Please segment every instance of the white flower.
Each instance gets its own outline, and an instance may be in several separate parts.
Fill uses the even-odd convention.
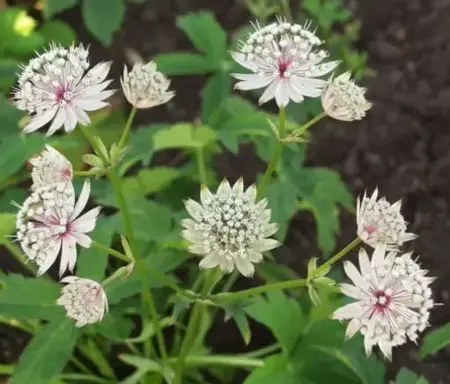
[[[350,319],[346,332],[346,337],[350,338],[358,332],[364,335],[364,343],[367,356],[371,353],[373,346],[378,345],[386,358],[391,359],[392,348],[406,343],[408,338],[416,343],[419,333],[429,326],[428,322],[431,308],[435,305],[432,299],[432,292],[428,285],[435,279],[426,276],[427,272],[411,259],[411,253],[399,255],[394,251],[387,253],[385,246],[378,246],[373,253],[371,261],[364,249],[360,249],[359,256],[360,271],[349,261],[344,262],[344,270],[354,284],[342,284],[341,289],[344,294],[356,300],[336,310],[333,315],[333,319],[342,320]]]
[[[124,72],[121,81],[123,91],[128,101],[136,108],[150,108],[167,102],[174,97],[175,92],[169,90],[170,82],[161,72],[157,71],[155,62],[150,62],[146,64],[139,63],[135,64],[130,73],[125,65]]]
[[[106,295],[101,285],[93,280],[81,278],[73,276],[62,278],[61,283],[67,283],[67,285],[62,288],[62,295],[57,299],[57,304],[62,306],[66,309],[67,315],[70,318],[76,320],[76,326],[79,327],[101,321],[104,315],[105,311],[108,311],[108,304]]]
[[[365,93],[366,89],[358,86],[350,79],[351,75],[350,72],[346,72],[336,77],[331,79],[322,94],[322,106],[327,115],[337,120],[348,121],[359,120],[363,118],[368,110],[372,107],[372,103],[368,102],[365,98]]]
[[[26,256],[39,265],[38,276],[44,273],[53,265],[61,250],[61,258],[59,272],[60,276],[68,269],[73,272],[77,257],[76,243],[86,248],[90,247],[92,240],[85,234],[92,231],[95,227],[97,217],[100,211],[100,207],[95,208],[80,216],[88,201],[90,192],[90,182],[86,180],[78,200],[75,205],[75,196],[74,189],[71,183],[56,183],[41,187],[32,193],[25,201],[18,213],[16,218],[17,238]]]
[[[376,188],[371,197],[367,197],[365,192],[361,201],[358,196],[356,213],[357,223],[357,234],[362,241],[374,248],[379,244],[383,244],[387,245],[388,249],[396,249],[405,242],[415,239],[417,235],[406,232],[407,228],[407,224],[400,212],[401,204],[400,200],[392,205],[383,197],[377,201],[378,191]]]
[[[279,107],[287,105],[290,100],[298,103],[304,101],[304,96],[311,97],[319,97],[328,82],[317,78],[328,73],[337,67],[339,61],[321,62],[330,55],[324,50],[315,50],[316,47],[322,44],[321,40],[309,29],[309,25],[292,24],[280,19],[276,22],[262,28],[255,26],[256,31],[249,35],[246,41],[242,41],[238,52],[231,52],[232,58],[241,65],[255,73],[249,74],[233,74],[239,81],[234,88],[241,90],[257,89],[267,87],[259,100],[260,105],[274,98]]]
[[[33,181],[32,190],[35,190],[41,187],[51,184],[61,182],[67,183],[71,182],[73,175],[73,171],[72,164],[58,151],[49,145],[46,145],[45,150],[35,157],[29,160],[29,161],[33,167],[31,175]]]
[[[188,248],[190,252],[204,256],[200,263],[201,268],[213,268],[217,266],[226,273],[232,272],[236,268],[242,274],[248,277],[253,275],[255,268],[253,264],[262,261],[263,257],[262,252],[268,251],[279,246],[279,242],[273,239],[266,239],[278,230],[278,224],[270,223],[271,211],[267,208],[267,198],[256,202],[257,192],[256,188],[253,184],[244,192],[243,180],[239,179],[232,188],[226,180],[222,181],[215,195],[206,186],[202,187],[200,196],[201,204],[191,199],[185,202],[186,209],[193,219],[182,220],[182,225],[187,229],[183,231],[183,237],[193,244]]]
[[[78,122],[84,125],[90,124],[90,119],[86,111],[94,111],[109,105],[104,100],[113,94],[114,90],[105,90],[112,80],[104,81],[108,74],[111,66],[111,62],[103,62],[98,64],[86,73],[89,67],[88,52],[82,45],[72,46],[68,49],[55,45],[51,45],[48,51],[32,59],[23,69],[18,80],[18,85],[15,91],[15,104],[21,110],[28,111],[32,116],[32,120],[23,128],[26,134],[37,130],[52,121],[47,134],[50,135],[63,126],[66,132],[72,131],[76,126]]]

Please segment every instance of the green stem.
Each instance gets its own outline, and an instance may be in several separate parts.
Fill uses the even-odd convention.
[[[290,6],[289,0],[281,0],[281,4],[282,12],[286,18],[288,22],[292,22],[293,20],[292,12]]]
[[[359,244],[360,244],[361,241],[359,237],[356,237],[354,240],[337,253],[327,261],[318,267],[315,272],[315,276],[319,276],[332,266],[333,264],[344,256]]]
[[[186,357],[195,339],[195,334],[202,315],[203,304],[199,302],[196,302],[192,311],[187,328],[186,333],[181,346],[179,356],[176,363],[175,370],[175,377],[174,384],[182,384],[183,376],[183,370]],[[217,281],[218,275],[216,274],[221,273],[220,270],[208,270],[204,285],[200,293],[200,297],[205,298],[211,291]]]
[[[137,108],[133,106],[127,121],[123,132],[118,144],[118,149],[120,149],[125,145],[128,138],[129,133],[131,129],[131,127],[137,111]]]
[[[210,356],[207,355],[203,356],[185,356],[185,365],[198,367],[215,365],[216,366],[229,366],[245,368],[256,368],[264,366],[264,361],[259,359],[251,358],[247,356],[238,356],[218,355],[214,355]]]
[[[83,177],[98,176],[102,176],[106,173],[105,172],[99,171],[94,171],[90,170],[88,171],[76,171],[73,173],[75,177]]]
[[[111,255],[127,263],[133,261],[129,259],[126,255],[111,248],[94,240],[93,240],[91,246],[105,252],[106,252],[110,255]]]
[[[245,298],[263,293],[274,290],[285,289],[290,289],[294,288],[303,287],[307,285],[307,279],[297,279],[295,280],[290,280],[276,283],[268,284],[256,287],[241,291],[229,293],[223,293],[209,297],[212,299],[218,299],[221,303],[226,302],[245,299]]]
[[[147,278],[146,269],[139,253],[137,252],[131,220],[131,216],[125,199],[119,174],[116,167],[111,167],[109,175],[116,194],[117,201],[121,214],[126,235],[131,247],[132,252],[136,259],[136,263],[135,265],[140,277],[142,284],[142,302],[143,312],[142,314],[143,326],[146,322],[146,308],[147,306],[155,330],[156,336],[160,351],[161,356],[163,360],[167,360],[167,352],[163,334],[159,322],[159,318],[151,292],[149,282]],[[147,339],[144,345],[146,354],[146,355],[150,355],[151,345],[151,341]]]
[[[103,155],[102,151],[99,149],[95,140],[95,134],[91,130],[95,128],[90,126],[85,126],[80,124],[81,128],[82,131],[91,146],[94,150],[100,157],[104,164],[108,164],[109,160]]]
[[[29,263],[26,258],[22,253],[19,247],[15,244],[5,238],[4,243],[4,245],[7,249],[24,267],[25,268],[34,275],[36,275],[37,269],[34,264]]]
[[[207,183],[207,180],[205,162],[203,148],[198,148],[196,151],[197,167],[201,184],[205,185],[206,187]]]
[[[266,356],[274,352],[280,351],[282,347],[279,343],[275,343],[275,344],[264,347],[257,350],[246,353],[241,356],[244,356],[250,358],[257,358]]]
[[[327,116],[328,115],[324,112],[321,112],[321,113],[310,120],[292,132],[292,136],[294,136],[298,137],[303,135],[309,128],[310,127],[319,121],[323,118]]]
[[[272,174],[276,167],[281,157],[283,144],[280,140],[284,137],[285,131],[285,126],[286,114],[285,107],[280,107],[279,113],[278,132],[278,139],[273,150],[272,157],[264,174],[258,187],[258,197],[262,197],[270,181]]]

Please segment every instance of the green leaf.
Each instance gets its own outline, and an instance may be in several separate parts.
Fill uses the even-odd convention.
[[[93,247],[81,250],[77,262],[77,275],[84,278],[88,278],[93,280],[100,281],[105,277],[105,270],[108,263],[108,256],[107,252],[101,251]],[[112,240],[115,229],[110,220],[103,217],[100,217],[97,221],[96,227],[90,235],[92,239],[104,245],[109,246]]]
[[[294,347],[302,331],[305,321],[302,309],[299,303],[293,299],[286,296],[282,291],[277,292],[271,292],[267,294],[267,299],[261,296],[254,299],[251,305],[245,308],[247,314],[259,322],[265,325],[271,330],[286,352],[289,353]]]
[[[291,384],[313,384],[303,380],[300,376],[291,370],[289,366],[289,362],[285,356],[281,354],[271,356],[265,359],[265,364],[263,368],[258,368],[252,371],[252,372],[246,379],[243,384],[272,384],[276,383]]]
[[[131,375],[124,379],[120,384],[137,384],[144,377],[149,378],[149,372],[161,372],[163,369],[156,361],[133,355],[121,354],[118,358],[125,363],[136,368],[136,371]],[[151,382],[155,382],[155,380],[149,379]]]
[[[43,149],[45,142],[40,135],[34,134],[34,135],[21,138],[22,137],[13,137],[0,143],[0,183],[2,183],[10,176],[19,170],[28,159]]]
[[[401,368],[396,378],[395,384],[428,384],[428,381],[423,377],[419,377],[413,372],[406,368]]]
[[[60,319],[64,317],[64,311],[62,307],[57,305],[56,301],[60,294],[60,287],[56,282],[40,279],[32,278],[28,278],[18,274],[12,274],[6,275],[0,274],[0,305],[2,314],[21,319],[41,319],[45,320]]]
[[[77,37],[75,31],[66,23],[60,20],[53,20],[46,23],[39,29],[39,33],[45,38],[47,43],[55,42],[59,43],[63,46],[68,47],[73,43],[74,43]]]
[[[203,55],[186,52],[176,52],[174,53],[157,55],[154,59],[158,67],[158,70],[167,75],[203,74],[207,74],[219,70],[220,68],[218,64],[213,62]]]
[[[120,27],[124,19],[125,13],[125,7],[124,0],[83,0],[82,7],[82,15],[87,28],[90,32],[106,46],[110,46],[112,43],[114,34]]]
[[[212,143],[216,140],[216,134],[212,129],[207,126],[202,125],[198,126],[195,126],[189,123],[179,123],[156,132],[153,137],[153,143],[154,149],[159,151],[162,150],[176,148],[186,148],[195,149],[204,147]]]
[[[44,0],[43,7],[43,13],[46,19],[51,19],[54,15],[74,7],[78,4],[79,0]]]
[[[10,384],[48,384],[53,377],[62,371],[62,370],[71,357],[73,348],[75,344],[78,332],[73,323],[70,319],[65,319],[61,321],[55,321],[47,325],[39,331],[26,348],[21,357],[19,364],[11,377]]]
[[[6,243],[7,237],[13,233],[15,228],[16,216],[15,214],[7,213],[0,213],[0,245],[2,245]]]
[[[202,93],[202,101],[201,122],[208,123],[210,117],[213,113],[229,95],[231,92],[231,79],[228,73],[220,72],[209,78]]]
[[[450,344],[450,323],[447,323],[439,328],[428,333],[426,335],[423,340],[421,345],[419,354],[421,359],[423,359],[427,356],[435,353]]]
[[[198,50],[204,53],[212,59],[217,62],[221,61],[227,54],[226,39],[226,33],[217,21],[212,13],[208,12],[199,12],[197,13],[191,13],[177,18],[177,26],[185,32],[191,41]]]
[[[8,94],[16,79],[16,73],[20,64],[20,61],[9,57],[0,58],[0,92]],[[4,98],[0,96],[0,103],[6,102]],[[3,107],[0,104],[0,109]],[[1,117],[0,120],[3,120],[3,117]],[[1,130],[5,129],[2,126]],[[21,113],[17,110],[18,114]]]
[[[229,305],[224,306],[225,312],[225,321],[228,321],[229,319],[233,319],[240,332],[243,339],[246,345],[250,344],[251,336],[251,331],[244,309],[243,302],[236,302]]]

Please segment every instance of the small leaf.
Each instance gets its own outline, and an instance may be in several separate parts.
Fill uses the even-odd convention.
[[[239,302],[238,303],[234,303],[230,306],[224,306],[225,312],[225,321],[228,321],[229,319],[233,319],[238,328],[245,343],[247,346],[250,342],[251,338],[251,330],[243,308],[241,306]]]
[[[424,338],[421,345],[420,350],[420,358],[423,359],[427,356],[435,353],[450,344],[450,323],[447,323],[439,328],[428,333]]]
[[[308,293],[312,303],[317,306],[321,304],[321,300],[319,295],[317,291],[312,285],[308,285]]]
[[[124,19],[125,13],[125,7],[124,0],[83,0],[82,7],[82,15],[85,23],[88,30],[106,46],[110,46],[113,41],[113,35],[120,27]]]
[[[20,361],[11,378],[10,384],[48,384],[52,378],[62,371],[64,367],[72,355],[72,351],[75,344],[78,332],[73,323],[70,319],[53,321],[41,329],[26,348],[21,357]]]
[[[46,19],[51,19],[54,15],[74,7],[78,4],[79,0],[44,0],[43,9],[43,13]]]
[[[212,13],[208,12],[200,12],[196,13],[190,13],[177,18],[177,26],[185,32],[191,41],[198,50],[204,53],[216,62],[224,58],[227,52],[226,41],[226,33],[217,21]]]
[[[207,74],[219,70],[220,68],[218,64],[214,63],[203,55],[185,52],[173,52],[175,53],[157,55],[154,59],[157,65],[159,71],[167,75],[203,74]]]

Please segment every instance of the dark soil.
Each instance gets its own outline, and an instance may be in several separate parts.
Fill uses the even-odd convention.
[[[378,186],[381,194],[392,200],[403,198],[403,211],[411,224],[411,230],[421,236],[414,243],[414,249],[420,254],[423,265],[430,270],[430,275],[440,277],[434,284],[435,300],[445,305],[434,309],[432,320],[434,327],[450,321],[450,264],[447,260],[450,256],[450,129],[447,125],[450,117],[450,0],[393,0],[382,2],[371,0],[351,0],[347,3],[362,22],[362,37],[358,48],[369,51],[370,65],[378,75],[366,82],[369,97],[374,103],[374,107],[363,121],[351,124],[328,121],[321,122],[314,129],[313,141],[308,150],[308,164],[331,167],[339,171],[355,195]],[[127,49],[133,49],[147,59],[158,53],[192,49],[189,42],[175,25],[176,16],[187,12],[209,8],[229,31],[248,22],[249,16],[238,0],[165,0],[129,5],[124,29],[118,34],[113,48],[106,50],[94,43],[96,58],[116,60],[115,71],[118,76]],[[178,96],[165,107],[138,112],[139,123],[188,120],[195,119],[199,113],[201,89],[204,83],[204,77],[175,77],[172,84]],[[403,365],[425,375],[432,384],[450,384],[450,350],[445,350],[420,362],[415,345],[408,344],[394,353],[394,360],[389,368],[393,374]],[[286,246],[279,253],[295,267],[302,268],[303,261],[293,262],[300,255],[310,255],[314,249],[314,224],[306,213],[294,218]],[[258,163],[252,160],[251,151],[244,150],[245,163],[228,154],[219,163],[219,172],[234,179],[243,173],[254,179]],[[221,350],[236,350],[238,337],[231,327],[212,336],[211,341],[219,344]],[[343,213],[341,244],[354,237],[355,226],[353,216]],[[90,41],[80,25],[79,10],[73,10],[64,15],[81,31],[81,41]]]

